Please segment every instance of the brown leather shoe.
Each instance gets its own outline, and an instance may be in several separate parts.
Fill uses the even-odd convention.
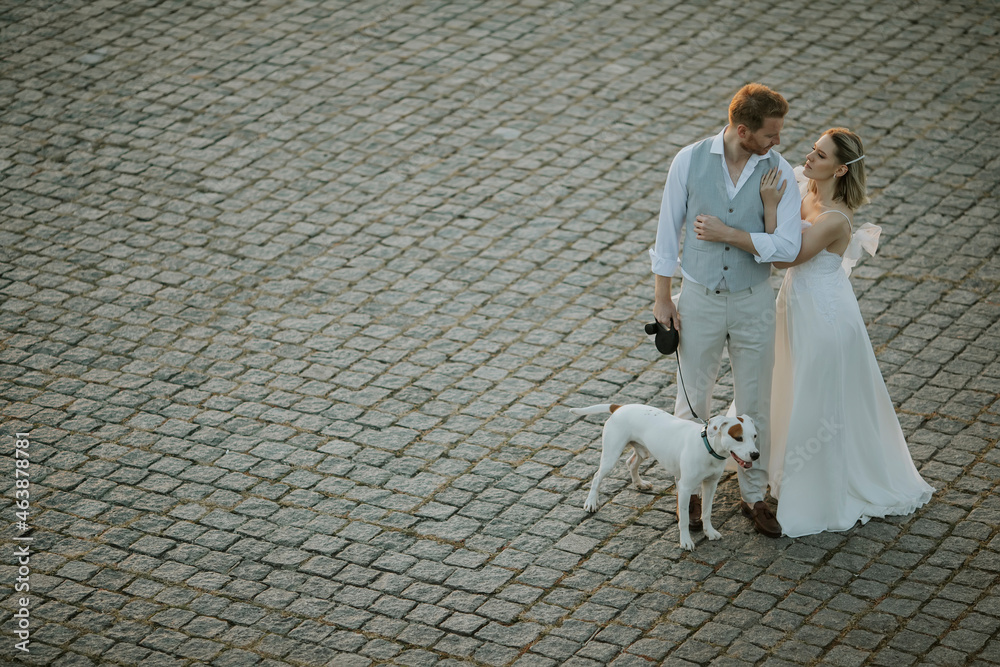
[[[701,497],[698,495],[693,495],[690,497],[689,508],[689,530],[693,532],[698,532],[703,530],[703,523],[701,518],[702,508]]]
[[[774,514],[768,505],[763,501],[758,501],[752,508],[745,502],[741,500],[741,510],[744,516],[750,518],[757,532],[768,537],[775,538],[781,537],[782,531],[780,526]]]

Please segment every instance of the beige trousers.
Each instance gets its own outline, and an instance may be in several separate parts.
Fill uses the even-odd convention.
[[[706,420],[713,416],[710,412],[711,397],[717,380],[724,349],[728,348],[733,371],[736,415],[750,415],[756,425],[760,457],[750,470],[737,469],[741,496],[750,505],[763,499],[768,485],[769,427],[772,370],[774,361],[775,319],[775,293],[768,281],[738,292],[718,291],[686,280],[682,285],[677,305],[681,320],[679,356],[687,396],[698,416]],[[674,413],[678,418],[693,419],[679,382]]]

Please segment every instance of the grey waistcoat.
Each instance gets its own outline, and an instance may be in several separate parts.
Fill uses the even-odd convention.
[[[771,263],[758,263],[750,253],[724,243],[698,240],[693,229],[694,218],[701,213],[716,216],[729,226],[752,233],[764,232],[764,211],[759,191],[761,178],[770,169],[778,165],[778,159],[773,155],[758,161],[750,178],[730,202],[724,178],[728,178],[721,168],[719,155],[711,153],[712,136],[696,144],[693,150],[687,185],[687,211],[685,221],[686,234],[681,266],[696,282],[714,289],[724,277],[729,291],[739,291],[769,280]]]

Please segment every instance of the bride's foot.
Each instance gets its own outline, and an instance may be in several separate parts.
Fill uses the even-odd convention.
[[[782,532],[781,528],[774,514],[768,505],[763,501],[756,502],[753,507],[741,500],[741,510],[744,516],[748,517],[753,524],[756,531],[761,534],[773,538],[777,538],[781,536]]]

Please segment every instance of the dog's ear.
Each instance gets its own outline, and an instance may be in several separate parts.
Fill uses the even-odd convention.
[[[719,432],[722,428],[723,421],[718,417],[714,417],[709,420],[707,427],[707,434],[710,439],[715,437]]]
[[[742,420],[738,419],[740,423],[736,423],[728,429],[728,433],[735,441],[741,442],[743,437],[743,429]]]

